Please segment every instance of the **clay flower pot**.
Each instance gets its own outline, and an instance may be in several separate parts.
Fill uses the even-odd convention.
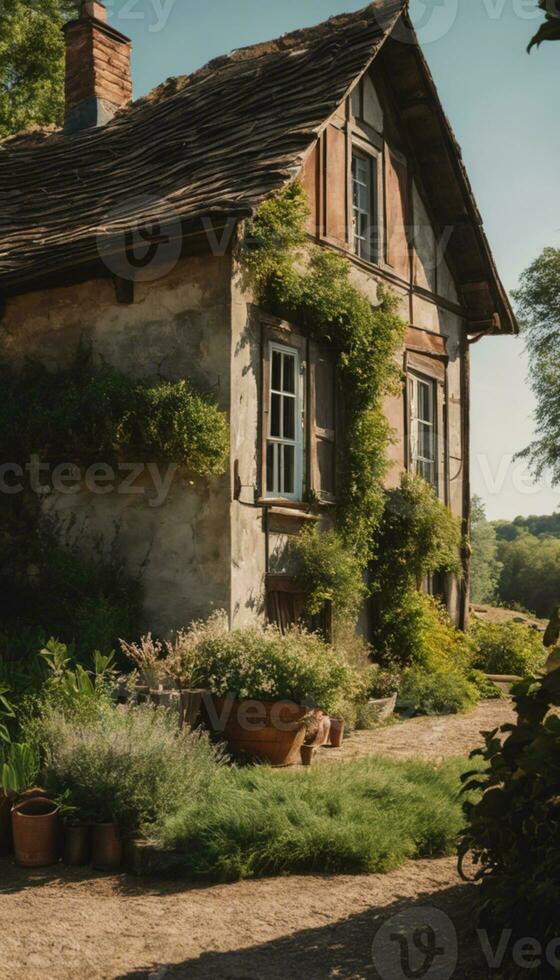
[[[0,857],[5,856],[12,853],[13,849],[13,845],[11,825],[11,812],[12,804],[9,798],[0,789]]]
[[[306,745],[310,745],[319,748],[329,744],[331,720],[328,716],[317,712],[315,717],[313,718],[308,726],[305,742]]]
[[[43,797],[35,797],[23,801],[15,805],[12,810],[12,827],[16,860],[20,866],[30,868],[48,867],[57,863],[58,855],[58,807],[54,802]]]
[[[91,829],[88,825],[82,824],[66,824],[64,832],[64,863],[73,867],[83,867],[90,863],[91,856]]]
[[[202,701],[203,697],[207,692],[201,689],[185,690],[180,690],[180,728],[187,726],[192,729],[196,726],[200,718],[202,706]]]
[[[117,825],[113,823],[96,824],[93,829],[93,839],[92,862],[94,869],[102,871],[115,871],[121,868],[123,857],[123,846]]]
[[[303,745],[301,748],[301,762],[304,767],[310,767],[313,763],[315,752],[315,745]]]
[[[205,700],[206,720],[211,730],[226,743],[228,750],[235,759],[262,761],[276,767],[296,765],[301,761],[300,750],[305,740],[310,712],[308,708],[287,702],[245,701],[212,696]]]
[[[345,723],[343,719],[337,718],[331,718],[330,737],[330,745],[335,748],[339,748],[343,745],[344,737]]]

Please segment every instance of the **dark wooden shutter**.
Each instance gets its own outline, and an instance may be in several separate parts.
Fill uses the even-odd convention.
[[[408,178],[407,167],[387,149],[386,156],[387,218],[386,240],[387,244],[387,262],[399,275],[408,280],[410,276],[410,257],[408,239]]]
[[[302,184],[305,191],[310,212],[306,223],[307,229],[313,236],[317,237],[321,232],[320,209],[320,174],[321,144],[318,142],[309,155],[306,161],[302,172],[301,179]]]
[[[323,501],[334,501],[336,490],[336,375],[335,360],[331,352],[321,348],[315,342],[310,342],[309,428],[310,474],[309,472],[310,487]]]
[[[347,207],[348,183],[347,138],[345,132],[332,125],[327,128],[325,133],[326,145],[326,163],[325,184],[326,206],[326,236],[341,246],[347,243]]]

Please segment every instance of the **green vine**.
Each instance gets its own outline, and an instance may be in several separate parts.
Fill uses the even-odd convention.
[[[400,374],[395,355],[403,343],[406,325],[397,312],[398,299],[387,290],[379,289],[380,304],[376,307],[351,282],[351,263],[342,255],[308,244],[305,231],[308,209],[304,188],[298,181],[261,204],[256,216],[248,225],[242,256],[247,282],[252,287],[261,306],[298,324],[318,343],[329,346],[336,353],[345,415],[343,444],[338,462],[339,480],[338,527],[343,540],[365,568],[373,556],[374,534],[384,509],[383,477],[387,469],[387,452],[391,431],[383,410],[384,397],[398,390]]]
[[[89,356],[81,350],[74,364],[66,370],[51,373],[41,366],[29,363],[20,373],[0,362],[0,456],[4,462],[24,468],[34,456],[45,463],[69,463],[86,468],[89,464],[118,464],[122,461],[174,464],[193,475],[210,476],[224,472],[230,443],[227,419],[211,399],[194,391],[187,381],[135,380],[110,367],[94,367]],[[23,480],[23,492],[10,493],[4,500],[0,529],[0,673],[4,663],[24,664],[53,635],[73,645],[76,655],[83,657],[96,650],[109,654],[119,638],[134,636],[141,610],[141,584],[126,573],[117,553],[109,555],[99,541],[85,551],[72,542],[72,534],[63,542],[64,527],[50,522],[42,511],[40,494]]]
[[[451,635],[448,617],[435,607],[432,600],[420,591],[427,576],[439,572],[448,572],[461,579],[462,572],[460,557],[462,538],[461,523],[437,497],[431,486],[418,475],[404,474],[400,487],[387,492],[384,512],[375,535],[376,558],[371,568],[370,589],[374,648],[381,660],[392,661],[396,658],[403,665],[414,663],[426,666],[432,659],[432,651],[439,660],[445,645],[441,630],[450,638],[452,648],[459,643],[459,634],[454,629]]]
[[[135,380],[110,367],[94,368],[88,355],[81,351],[71,368],[53,373],[34,363],[17,374],[6,364],[0,364],[2,399],[0,406],[0,457],[9,462],[28,461],[31,455],[50,460],[56,459],[84,465],[90,462],[111,462],[124,457],[179,465],[197,475],[206,476],[222,473],[225,468],[229,445],[229,435],[226,417],[210,398],[196,392],[185,379],[176,382]]]

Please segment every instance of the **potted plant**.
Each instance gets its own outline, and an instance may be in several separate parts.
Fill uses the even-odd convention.
[[[142,637],[138,643],[127,643],[124,639],[120,641],[123,652],[134,665],[135,671],[133,676],[135,695],[141,703],[149,698],[159,705],[159,699],[153,696],[163,691],[164,683],[168,678],[166,667],[164,644],[149,633]]]
[[[97,870],[109,872],[119,870],[123,860],[123,841],[117,824],[112,820],[96,823],[93,828],[92,866]]]
[[[218,634],[202,639],[198,649],[200,676],[212,695],[206,708],[206,721],[217,736],[224,739],[231,754],[237,758],[266,761],[274,766],[285,766],[299,763],[303,746],[309,726],[317,721],[323,711],[328,712],[353,681],[353,672],[320,637],[295,628],[283,636],[274,627],[262,628],[252,627]]]
[[[63,858],[66,865],[74,867],[82,867],[88,865],[91,859],[92,847],[91,840],[92,834],[90,825],[81,821],[75,816],[68,819],[64,825],[64,847]]]
[[[33,868],[49,866],[56,863],[58,858],[58,833],[59,803],[45,797],[41,791],[28,792],[37,780],[39,770],[39,761],[37,753],[28,745],[11,744],[2,765],[1,782],[4,795],[13,802],[11,814],[13,841],[16,860],[20,866]]]
[[[64,839],[63,860],[66,865],[74,867],[83,867],[90,863],[91,856],[91,826],[78,807],[71,805],[71,794],[68,789],[61,799],[60,813],[64,826]]]
[[[331,716],[330,721],[330,745],[334,748],[340,748],[342,745],[344,740],[345,726],[345,722],[344,718]]]
[[[168,672],[172,676],[179,691],[180,703],[180,729],[186,726],[192,729],[198,724],[201,717],[204,696],[210,693],[203,686],[204,671],[200,666],[200,647],[203,640],[207,641],[211,637],[223,634],[226,628],[226,618],[224,612],[218,611],[206,622],[194,622],[186,629],[177,632],[173,638],[166,643]]]
[[[7,698],[8,688],[0,685],[0,857],[12,852],[11,814],[11,801],[4,791],[2,785],[2,769],[6,759],[6,754],[10,740],[10,734],[6,722],[14,716],[13,708]]]

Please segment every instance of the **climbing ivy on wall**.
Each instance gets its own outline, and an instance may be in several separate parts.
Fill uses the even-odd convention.
[[[387,451],[391,434],[383,409],[384,397],[398,390],[400,375],[396,354],[403,344],[406,325],[397,312],[397,298],[380,286],[377,308],[351,281],[351,263],[342,255],[308,244],[304,226],[309,212],[303,186],[297,181],[263,203],[247,228],[242,257],[247,283],[252,286],[259,304],[268,310],[300,325],[316,342],[330,347],[336,353],[345,414],[344,439],[338,462],[340,491],[338,509],[338,524],[343,540],[365,567],[374,555],[374,534],[384,509],[383,477],[387,469]]]
[[[188,381],[136,380],[108,366],[94,367],[88,352],[80,352],[71,368],[53,373],[33,363],[16,373],[7,364],[0,364],[0,384],[2,391],[0,406],[0,455],[6,462],[27,461],[32,454],[51,460],[56,459],[78,464],[93,462],[112,462],[122,457],[178,465],[197,475],[208,476],[224,472],[229,448],[229,431],[226,417],[212,399],[195,391]]]
[[[3,463],[24,468],[33,457],[50,464],[69,463],[86,468],[89,464],[152,463],[177,466],[194,475],[209,477],[225,472],[229,448],[228,421],[213,399],[194,390],[188,381],[136,380],[112,368],[94,365],[88,352],[81,350],[71,368],[50,373],[42,365],[28,364],[19,372],[0,362],[0,458]],[[141,583],[127,574],[117,550],[118,526],[111,555],[100,542],[89,542],[95,547],[82,550],[71,536],[64,542],[65,525],[45,516],[38,491],[24,481],[20,492],[12,488],[4,499],[0,520],[0,678],[8,663],[32,660],[51,635],[72,644],[75,654],[88,659],[95,649],[109,654],[121,637],[135,637],[141,613]]]

